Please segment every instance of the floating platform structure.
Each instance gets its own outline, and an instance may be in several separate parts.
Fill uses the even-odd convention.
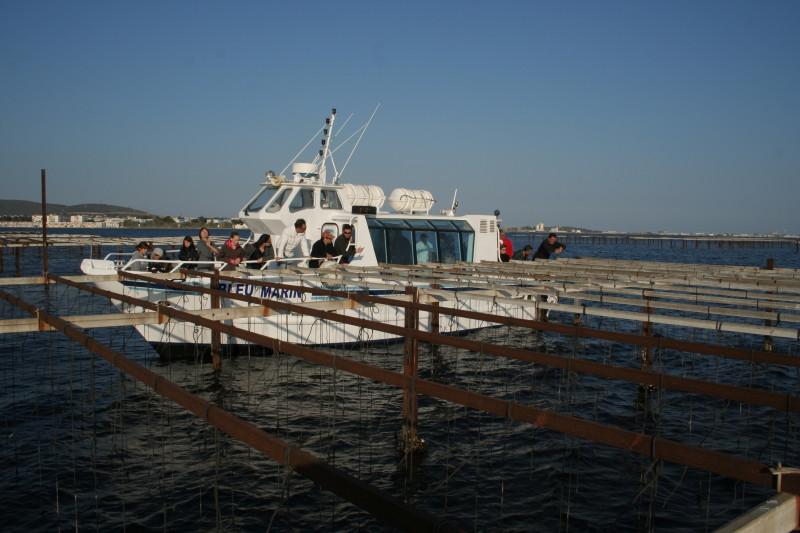
[[[495,528],[521,529],[540,518],[527,498],[553,481],[538,465],[541,457],[567,449],[555,462],[569,480],[551,511],[570,521],[584,507],[603,498],[575,488],[579,479],[607,476],[616,493],[633,480],[631,506],[646,496],[653,501],[617,522],[633,529],[659,526],[672,503],[660,504],[659,482],[677,493],[689,471],[697,474],[689,493],[717,491],[720,478],[749,487],[759,502],[779,495],[784,518],[776,530],[797,529],[800,453],[798,375],[800,363],[800,270],[562,258],[551,261],[358,268],[347,265],[325,270],[294,268],[279,271],[281,282],[246,280],[257,285],[298,290],[298,281],[313,275],[331,289],[299,288],[331,299],[297,304],[187,285],[188,289],[247,303],[240,307],[207,309],[192,313],[140,300],[131,302],[141,313],[79,312],[76,303],[114,297],[92,286],[97,277],[52,275],[0,278],[0,299],[20,316],[0,320],[0,333],[12,335],[57,330],[152,391],[179,404],[204,422],[257,450],[276,463],[398,529],[413,531],[452,531]],[[144,323],[163,325],[165,342],[173,322],[191,322],[293,361],[292,372],[272,381],[258,374],[230,386],[225,402],[170,370],[171,360],[162,354],[156,367],[113,346],[117,335],[102,343],[92,332]],[[401,334],[404,340],[382,351],[369,345],[339,349],[296,345],[253,333],[236,320],[279,314],[309,314],[324,328],[354,323],[341,309],[389,306],[405,316],[404,327],[359,318],[360,328]],[[456,316],[482,321],[485,331],[463,335],[440,335],[437,325]],[[524,310],[520,315],[463,311],[458,302],[484,300]],[[189,271],[178,274],[119,274],[115,278],[181,286]],[[405,467],[402,488],[382,483],[379,475],[399,452]],[[354,394],[356,424],[343,420],[334,432],[329,425],[351,407],[347,394]],[[55,302],[32,303],[30,288],[41,285]],[[432,478],[408,492],[420,462]],[[397,450],[386,451],[386,427],[397,436]],[[207,274],[228,281],[243,280],[236,272]],[[218,374],[238,362],[233,356],[219,361]],[[707,527],[718,527],[715,513],[705,512]],[[306,423],[287,414],[295,410],[314,420]],[[105,238],[94,246],[112,246],[118,241]],[[77,237],[64,245],[87,245]],[[296,432],[291,423],[312,425]],[[281,476],[276,494],[287,490]],[[341,459],[354,446],[361,451]],[[386,415],[397,402],[396,417]],[[262,394],[260,381],[271,382]],[[315,489],[302,487],[305,498]]]

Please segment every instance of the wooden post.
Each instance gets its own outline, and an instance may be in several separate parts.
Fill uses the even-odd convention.
[[[15,273],[16,277],[20,277],[21,273],[20,272],[20,261],[21,247],[19,246],[15,248]]]
[[[221,350],[221,333],[216,330],[212,330],[211,335],[211,345],[210,347],[213,367],[215,371],[221,371],[222,367]],[[215,268],[213,277],[211,281],[211,289],[220,290],[219,274],[219,270]],[[211,301],[213,309],[219,309],[221,306],[221,298],[217,295],[212,295]]]
[[[418,436],[418,397],[413,385],[418,373],[418,339],[406,337],[404,343],[404,374],[411,378],[411,384],[409,388],[404,389],[403,398],[404,398],[402,420],[402,440],[399,444],[401,450],[405,453],[412,453],[420,449],[422,444]],[[419,322],[419,309],[405,309],[405,327],[417,330]],[[413,303],[419,303],[419,287],[407,287],[405,293],[411,295]]]

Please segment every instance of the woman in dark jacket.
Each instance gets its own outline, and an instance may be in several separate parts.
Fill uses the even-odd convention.
[[[275,256],[274,249],[271,242],[271,236],[268,234],[262,234],[259,238],[253,245],[248,247],[245,253],[246,261],[258,261],[255,263],[247,263],[247,268],[259,269],[268,261],[274,259]]]
[[[188,263],[188,261],[195,261],[199,260],[199,252],[195,246],[191,236],[185,236],[181,249],[179,250],[178,259],[183,262],[182,268],[193,269],[196,265],[192,263]]]

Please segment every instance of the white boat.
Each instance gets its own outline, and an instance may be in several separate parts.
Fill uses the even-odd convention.
[[[297,162],[304,148],[279,175],[269,171],[259,189],[239,212],[239,216],[251,231],[253,239],[262,234],[269,234],[280,249],[280,234],[302,217],[306,223],[309,249],[325,230],[339,236],[345,224],[353,227],[353,244],[363,250],[352,258],[350,269],[368,269],[382,264],[415,265],[426,263],[444,264],[462,262],[498,261],[498,215],[457,215],[455,197],[449,209],[432,214],[434,199],[429,191],[397,188],[387,196],[379,186],[342,183],[341,177],[360,139],[373,117],[341,144],[335,144],[334,129],[336,109],[305,148],[321,135],[321,147],[310,162]],[[221,288],[232,294],[242,294],[294,303],[321,299],[304,293],[301,287],[349,288],[340,276],[331,287],[330,274],[345,270],[334,261],[327,261],[318,269],[308,268],[306,257],[271,261],[257,269],[237,267],[237,282],[222,283]],[[300,314],[285,314],[280,316],[238,318],[227,322],[239,327],[285,341],[307,345],[336,345],[389,340],[397,337],[385,333],[321,320]],[[190,290],[178,290],[153,282],[126,280],[96,283],[102,288],[153,302],[167,302],[172,308],[193,311],[210,308],[210,297]],[[208,345],[211,341],[210,331],[188,322],[171,321],[165,324],[151,324],[135,326],[145,339],[158,348],[167,345]],[[114,253],[103,259],[85,259],[81,267],[85,274],[106,274],[133,269],[135,262]],[[338,311],[345,314],[403,326],[403,309],[379,306]],[[485,322],[449,318],[437,327],[441,333],[454,333],[487,326]],[[480,300],[458,304],[464,310],[506,312],[505,308]],[[298,291],[276,290],[248,284],[249,280],[296,284]],[[334,161],[334,153],[351,141],[354,145],[341,169]],[[197,276],[184,280],[189,285],[209,287],[209,278]],[[233,299],[223,299],[221,306],[235,308],[249,305]],[[244,341],[223,335],[222,344],[235,345]],[[169,263],[173,273],[187,266],[173,259]],[[424,330],[430,328],[429,319],[423,312],[419,327]],[[122,312],[138,312],[141,308],[119,305]],[[518,315],[527,312],[518,308],[507,312]],[[397,284],[400,291],[407,283]],[[283,174],[291,168],[289,178]],[[288,265],[292,274],[282,268]],[[386,203],[392,210],[383,210]]]

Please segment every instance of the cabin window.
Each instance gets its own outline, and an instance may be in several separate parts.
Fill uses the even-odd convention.
[[[474,230],[467,222],[459,220],[401,219],[387,219],[367,218],[370,235],[378,262],[384,262],[409,265],[424,262],[439,262],[451,264],[457,261],[471,261],[474,254]]]
[[[283,206],[291,193],[291,189],[284,189],[277,193],[274,197],[266,211],[268,213],[277,213]]]
[[[462,256],[464,261],[471,261],[473,256],[474,248],[474,232],[462,232],[458,235],[460,235],[461,250]]]
[[[459,241],[459,234],[455,232],[438,232],[439,257],[440,263],[451,264],[461,260],[461,247]]]
[[[416,262],[418,263],[434,262],[438,261],[438,252],[436,244],[436,232],[416,231],[415,234],[415,244]]]
[[[289,206],[290,212],[296,212],[302,210],[309,209],[314,207],[314,189],[300,189],[292,200]]]
[[[339,235],[339,228],[338,224],[331,222],[327,222],[322,225],[321,229],[321,233],[328,231],[333,235],[334,239]]]
[[[251,200],[247,205],[245,209],[246,214],[252,211],[259,211],[263,209],[268,201],[273,195],[275,188],[270,186],[264,186],[259,191]]]
[[[388,262],[394,264],[407,265],[411,265],[415,264],[414,257],[414,252],[412,248],[412,232],[409,230],[388,230],[387,233]]]
[[[374,227],[370,227],[369,231],[375,254],[378,263],[387,263],[386,233],[382,228]]]
[[[342,208],[342,205],[339,198],[338,194],[335,190],[323,189],[320,192],[320,205],[322,209],[334,209],[338,210]]]

